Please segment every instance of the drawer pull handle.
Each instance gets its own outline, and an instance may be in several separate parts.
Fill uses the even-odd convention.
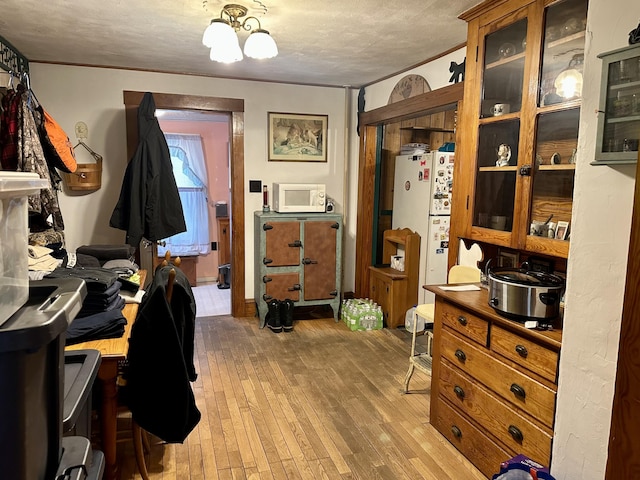
[[[508,428],[509,433],[516,442],[521,443],[522,443],[523,439],[523,435],[521,431],[516,426],[512,425],[511,424]]]
[[[465,393],[463,389],[460,386],[456,385],[453,389],[454,392],[459,399],[462,400],[465,398]]]
[[[458,321],[462,326],[466,326],[468,322],[465,316],[461,315],[459,316],[458,317]]]
[[[294,242],[290,243],[288,243],[288,246],[292,248],[299,247],[303,246],[302,245],[302,242],[299,240],[295,240]]]
[[[288,288],[288,291],[297,291],[301,290],[301,285],[299,284],[294,284],[293,286]]]
[[[517,384],[513,383],[510,388],[510,391],[514,393],[517,396],[523,399],[527,398],[526,397],[526,393],[524,389],[525,388],[523,388]]]
[[[460,361],[464,363],[466,360],[466,354],[462,351],[463,350],[457,349],[455,353],[455,355],[458,359]]]
[[[455,437],[459,439],[462,435],[462,434],[461,430],[456,426],[454,424],[451,428],[451,431],[454,436]]]
[[[304,259],[303,257],[302,263],[306,265],[313,264],[317,264],[318,262],[309,258],[305,257]]]
[[[517,346],[516,344],[515,350],[521,357],[525,358],[528,356],[528,352],[527,348],[523,345],[518,344]]]

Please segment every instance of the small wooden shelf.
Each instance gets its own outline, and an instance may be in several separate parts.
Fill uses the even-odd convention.
[[[555,164],[553,165],[539,165],[537,168],[542,171],[574,171],[576,167],[575,164]]]
[[[423,127],[415,126],[413,127],[401,127],[400,130],[407,131],[417,131],[434,132],[451,133],[455,133],[455,130],[436,127]]]
[[[519,166],[506,166],[502,167],[494,166],[487,166],[485,167],[479,167],[478,171],[483,172],[513,172],[517,171],[518,167]]]
[[[548,42],[547,48],[553,48],[564,45],[571,42],[576,40],[580,40],[582,45],[584,44],[585,32],[583,29],[582,31],[563,37],[553,41]]]
[[[524,52],[522,52],[517,54],[492,62],[486,65],[485,69],[488,70],[504,65],[514,62],[518,60],[524,60],[525,56]]]

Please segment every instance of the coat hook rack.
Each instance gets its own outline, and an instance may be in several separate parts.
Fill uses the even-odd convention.
[[[10,43],[4,37],[0,36],[0,68],[8,72],[15,72],[21,75],[29,73],[29,60],[23,55]]]

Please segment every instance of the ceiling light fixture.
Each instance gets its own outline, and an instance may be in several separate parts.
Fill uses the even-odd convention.
[[[210,56],[211,60],[224,63],[232,63],[244,59],[239,44],[237,32],[241,29],[251,32],[244,45],[244,54],[252,58],[259,59],[274,58],[278,53],[277,45],[267,30],[262,29],[258,18],[250,16],[241,21],[239,20],[246,15],[248,10],[244,6],[236,4],[228,4],[223,7],[219,18],[214,18],[204,32],[202,41],[205,46],[211,48]],[[254,29],[248,24],[248,20],[256,20],[258,28]]]
[[[583,85],[583,74],[582,74],[584,59],[584,54],[580,53],[573,56],[567,68],[562,71],[556,78],[554,82],[554,85],[556,89],[556,94],[566,100],[574,98],[581,97]]]

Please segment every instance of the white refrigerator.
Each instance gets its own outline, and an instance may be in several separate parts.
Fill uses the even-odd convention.
[[[408,228],[421,235],[418,303],[434,303],[435,299],[434,295],[422,288],[422,285],[447,283],[447,268],[453,174],[453,168],[455,156],[453,152],[432,151],[423,155],[401,155],[396,157],[393,203],[392,228]]]

